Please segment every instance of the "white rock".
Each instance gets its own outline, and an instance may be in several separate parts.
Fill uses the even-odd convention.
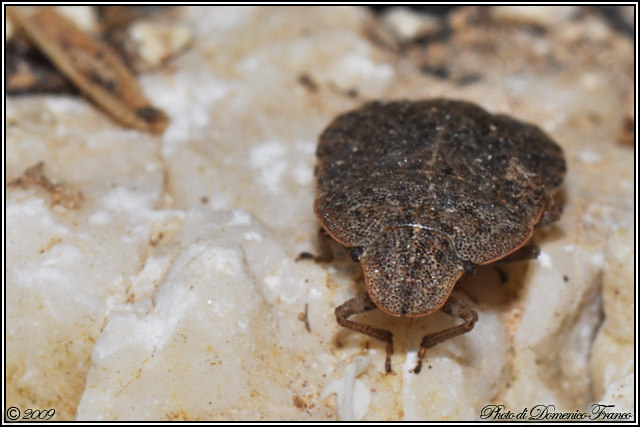
[[[11,267],[7,271],[7,365],[10,381],[9,391],[17,389],[29,390],[29,399],[46,399],[56,405],[59,417],[68,417],[76,411],[55,400],[72,401],[78,399],[83,390],[93,344],[100,334],[102,324],[108,311],[109,294],[127,286],[130,277],[135,275],[142,256],[141,249],[147,245],[148,233],[130,233],[127,243],[121,243],[121,233],[143,225],[137,220],[127,220],[125,215],[117,216],[110,228],[83,225],[69,219],[65,212],[49,207],[47,201],[28,191],[9,189],[7,208],[7,261]],[[120,247],[120,251],[112,252],[113,247]]]
[[[385,11],[381,19],[385,27],[401,42],[407,42],[425,37],[434,34],[440,30],[441,25],[440,21],[437,17],[425,14],[415,12],[405,7],[394,7]]]
[[[578,157],[581,162],[588,164],[596,164],[601,163],[603,159],[601,154],[598,152],[594,150],[582,150],[578,153]]]
[[[307,289],[300,285],[307,268],[293,262],[282,264],[282,254],[275,240],[245,240],[240,237],[249,232],[265,233],[257,221],[238,221],[239,211],[214,213],[203,208],[191,210],[178,232],[156,250],[172,260],[158,263],[155,254],[149,257],[142,275],[158,283],[153,293],[145,292],[140,297],[149,299],[148,312],[135,312],[113,309],[93,350],[92,367],[87,380],[87,389],[78,407],[78,420],[130,419],[177,419],[188,413],[189,418],[216,419],[294,418],[300,412],[291,402],[293,390],[287,377],[298,371],[296,364],[298,345],[304,345],[305,339],[287,343],[285,337],[292,338],[292,327],[296,326],[303,338],[310,338],[302,323],[293,316],[283,317],[278,300],[286,296],[298,307],[303,306]],[[278,289],[269,288],[266,274],[278,274],[280,285]],[[320,381],[316,376],[304,376],[309,381]],[[140,279],[135,279],[134,286],[141,290]]]
[[[636,379],[635,374],[631,373],[614,382],[609,386],[599,402],[591,406],[589,414],[593,416],[599,414],[598,420],[612,420],[635,421],[636,417],[635,415],[636,405],[635,407],[636,390],[635,383]]]
[[[331,72],[332,76],[332,80],[339,88],[346,89],[364,86],[384,86],[391,81],[395,73],[394,68],[389,64],[378,64],[370,58],[369,54],[363,54],[359,52],[351,52],[342,56],[335,64]]]
[[[171,25],[164,23],[157,23],[145,21],[136,21],[129,26],[127,30],[127,37],[125,41],[125,48],[133,64],[135,70],[139,72],[148,71],[154,69],[184,49],[192,43],[192,34],[188,27],[184,25]]]
[[[522,309],[513,344],[513,378],[510,385],[497,400],[513,411],[519,411],[535,402],[555,405],[558,411],[584,406],[592,399],[588,372],[588,356],[590,347],[600,322],[600,268],[590,262],[592,253],[579,246],[569,252],[565,251],[566,242],[545,242],[542,246],[557,267],[552,269],[537,263],[527,263],[526,288],[522,290]],[[569,395],[566,390],[572,390]]]
[[[57,96],[41,98],[15,98],[10,104],[17,122],[7,130],[7,174],[9,182],[41,160],[45,161],[43,172],[51,181],[65,183],[83,192],[85,199],[77,211],[51,205],[51,196],[39,187],[7,187],[7,335],[7,388],[15,404],[25,408],[33,401],[47,402],[58,411],[54,419],[72,419],[85,386],[93,345],[100,335],[102,326],[111,307],[136,297],[127,291],[145,259],[150,235],[159,223],[173,221],[168,216],[162,217],[152,209],[159,201],[163,181],[161,169],[148,173],[143,165],[156,162],[157,145],[151,137],[118,128],[83,100]],[[63,144],[58,145],[54,130],[60,126],[68,128]],[[54,120],[44,120],[45,112]],[[105,198],[114,202],[104,205]]]
[[[480,320],[476,324],[472,332],[444,342],[428,350],[420,375],[408,372],[415,367],[416,353],[419,349],[419,343],[424,335],[451,327],[460,322],[442,313],[436,313],[415,321],[409,338],[410,352],[402,369],[402,395],[404,420],[409,421],[421,420],[474,419],[479,416],[481,408],[498,393],[508,380],[508,334],[497,313],[479,306],[465,299],[477,312]]]
[[[595,399],[600,399],[603,394],[613,383],[635,371],[635,365],[633,355],[635,346],[634,321],[635,308],[634,303],[635,282],[634,277],[634,266],[635,254],[633,242],[633,232],[626,228],[619,228],[611,231],[607,244],[603,280],[603,290],[605,321],[599,331],[591,352],[590,368],[592,379],[593,392]]]

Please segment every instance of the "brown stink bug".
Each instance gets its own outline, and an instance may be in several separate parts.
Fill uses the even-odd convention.
[[[318,148],[317,189],[314,210],[322,226],[319,234],[323,253],[316,260],[327,262],[333,258],[327,239],[332,238],[351,249],[351,258],[362,263],[368,290],[336,308],[336,318],[340,325],[381,340],[387,344],[386,372],[391,372],[392,332],[348,320],[351,315],[378,308],[393,316],[423,317],[439,310],[463,320],[463,324],[423,337],[414,372],[418,374],[427,348],[472,330],[478,317],[474,310],[449,294],[462,275],[473,275],[476,265],[536,258],[540,250],[533,244],[525,245],[531,238],[534,228],[560,219],[560,208],[553,204],[552,195],[563,181],[566,167],[562,149],[536,126],[521,122],[505,115],[493,115],[471,103],[441,99],[423,101],[373,102],[336,118],[320,135]]]

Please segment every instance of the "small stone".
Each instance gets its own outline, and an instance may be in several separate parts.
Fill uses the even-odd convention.
[[[184,25],[169,25],[161,23],[156,23],[141,21],[133,24],[128,28],[126,39],[124,45],[126,51],[132,61],[134,69],[138,72],[145,72],[156,68],[179,52],[185,49],[192,41],[192,35],[190,30]]]
[[[391,32],[398,41],[402,43],[406,43],[430,36],[438,32],[441,28],[441,24],[439,19],[431,15],[417,13],[405,7],[394,7],[385,12],[382,17],[382,21],[387,30]]]

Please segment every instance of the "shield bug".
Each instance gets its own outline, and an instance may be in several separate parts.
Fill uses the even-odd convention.
[[[327,242],[331,238],[350,248],[352,260],[362,262],[367,290],[336,308],[336,318],[340,325],[381,340],[387,344],[386,372],[391,372],[390,356],[393,352],[393,336],[389,331],[348,320],[350,316],[377,308],[394,316],[422,317],[439,310],[463,320],[463,324],[424,336],[413,373],[419,373],[426,349],[444,341],[472,330],[479,317],[474,310],[449,294],[462,275],[473,275],[476,265],[517,261],[537,257],[539,250],[534,244],[527,245],[535,228],[559,219],[561,209],[553,203],[552,195],[562,183],[566,170],[562,149],[535,125],[524,123],[505,115],[494,115],[471,103],[442,99],[419,101],[373,102],[336,118],[321,134],[317,150],[317,193],[314,210],[322,226],[319,234],[322,252],[317,261],[329,261],[334,257]]]

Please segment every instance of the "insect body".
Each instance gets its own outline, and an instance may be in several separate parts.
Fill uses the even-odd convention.
[[[322,225],[321,240],[330,237],[351,249],[351,258],[362,263],[368,292],[351,299],[336,309],[337,322],[341,325],[387,342],[386,371],[391,372],[390,357],[393,351],[392,334],[388,331],[348,320],[349,316],[376,308],[395,316],[421,317],[440,310],[464,320],[463,324],[423,337],[414,373],[419,373],[426,348],[471,330],[477,320],[476,312],[449,294],[462,274],[472,275],[477,265],[534,258],[539,253],[535,245],[525,246],[536,227],[559,219],[560,210],[553,202],[552,195],[562,182],[566,169],[562,150],[537,127],[503,115],[492,115],[474,104],[443,99],[422,101],[373,102],[336,118],[320,136],[318,148],[317,193],[313,209]],[[333,257],[325,240],[319,261],[327,261]]]

